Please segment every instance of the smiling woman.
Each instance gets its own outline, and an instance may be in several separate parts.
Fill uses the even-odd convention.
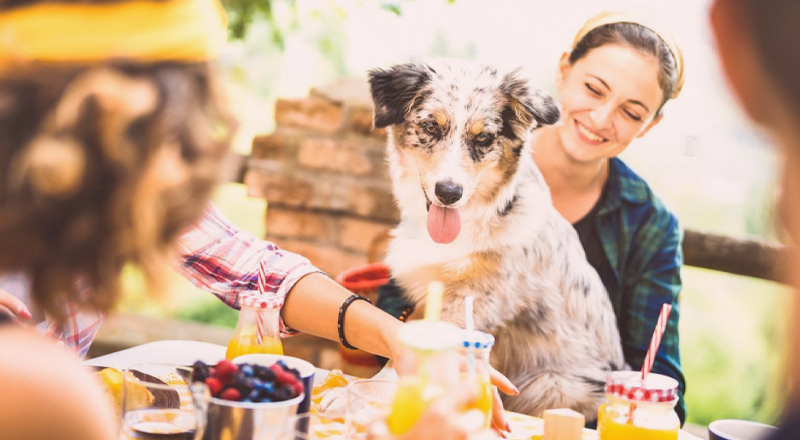
[[[651,191],[648,184],[616,157],[627,148],[633,140],[643,136],[661,120],[665,103],[679,94],[683,84],[683,58],[680,50],[669,35],[642,19],[623,13],[605,13],[591,18],[577,34],[571,50],[563,54],[558,66],[556,82],[562,113],[560,125],[540,129],[532,141],[534,158],[550,188],[555,208],[575,227],[590,263],[599,272],[614,307],[626,362],[634,369],[641,368],[661,305],[669,302],[673,309],[653,371],[673,377],[680,383],[678,413],[683,422],[685,418],[684,398],[685,384],[680,362],[678,329],[682,233],[676,218]]]

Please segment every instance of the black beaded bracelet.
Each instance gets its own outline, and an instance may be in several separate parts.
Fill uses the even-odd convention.
[[[358,300],[362,300],[366,301],[371,304],[373,303],[366,297],[358,294],[354,294],[346,299],[341,306],[339,310],[337,328],[338,326],[338,333],[340,341],[345,348],[353,350],[356,350],[357,348],[348,343],[345,337],[344,330],[344,321],[345,313],[347,309],[354,301]]]

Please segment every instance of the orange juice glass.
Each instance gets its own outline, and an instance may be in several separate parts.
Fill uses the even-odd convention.
[[[239,295],[240,313],[238,323],[227,349],[226,357],[229,361],[244,354],[283,354],[279,331],[280,309],[280,303],[269,296],[260,294],[256,292],[244,292]]]
[[[401,380],[393,401],[390,413],[386,421],[389,431],[395,435],[403,434],[409,430],[432,403],[449,389],[458,385],[461,379],[459,356],[457,351],[461,340],[461,330],[452,324],[441,321],[420,320],[406,323],[398,336],[402,345],[401,353],[395,365]]]
[[[600,407],[598,418],[598,429],[601,440],[677,440],[680,427],[680,421],[674,409],[678,399],[677,391],[678,381],[663,375],[652,373],[647,376],[646,380],[642,381],[640,371],[613,372],[607,379],[606,390],[608,401]]]

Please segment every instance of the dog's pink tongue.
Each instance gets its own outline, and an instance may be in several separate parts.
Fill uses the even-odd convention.
[[[461,223],[459,210],[447,208],[432,204],[428,212],[427,223],[427,228],[430,236],[436,243],[445,244],[453,242],[460,232]]]

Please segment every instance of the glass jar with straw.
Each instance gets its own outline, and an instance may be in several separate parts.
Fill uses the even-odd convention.
[[[387,421],[387,426],[392,434],[397,435],[407,432],[417,421],[434,400],[441,396],[448,389],[457,385],[460,381],[460,369],[458,349],[462,339],[462,330],[452,324],[439,320],[443,290],[442,283],[430,283],[426,305],[425,320],[408,322],[400,332],[399,337],[402,347],[401,355],[395,361],[395,367],[401,379]]]
[[[493,397],[493,390],[490,379],[490,355],[495,339],[491,334],[473,330],[464,330],[462,334],[462,345],[460,349],[462,364],[462,372],[463,382],[469,386],[475,386],[477,399],[473,406],[485,415],[485,427],[489,428],[491,424]]]
[[[601,406],[598,415],[598,429],[601,440],[635,440],[645,438],[655,440],[677,440],[680,427],[680,421],[674,409],[678,401],[678,382],[674,379],[660,374],[650,373],[672,306],[664,303],[641,371],[621,371],[610,374],[606,384],[607,403]]]
[[[280,303],[267,295],[263,295],[257,292],[242,292],[239,297],[240,312],[238,323],[227,348],[226,357],[229,361],[241,355],[258,353],[265,354],[283,354],[283,350],[279,332]]]

